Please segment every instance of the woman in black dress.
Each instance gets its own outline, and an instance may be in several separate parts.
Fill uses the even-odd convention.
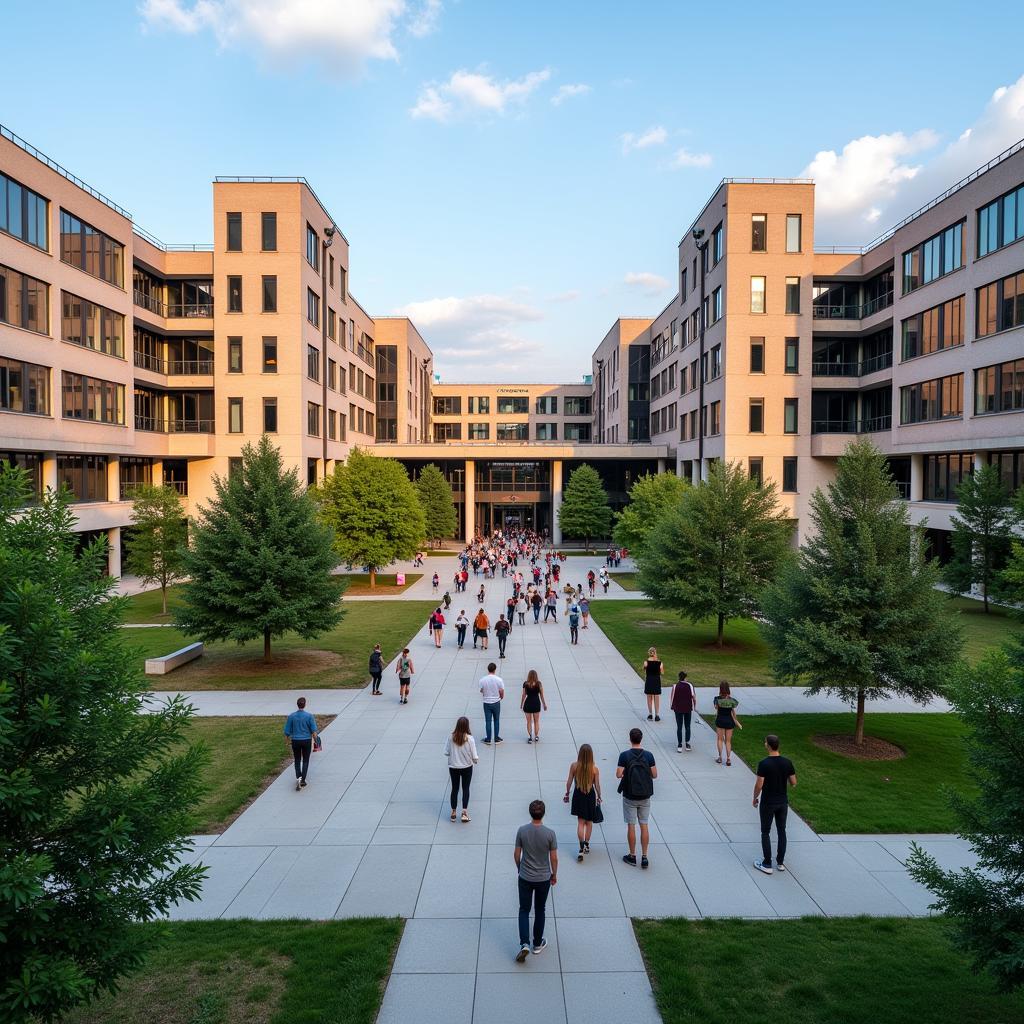
[[[582,744],[579,749],[577,759],[570,765],[563,802],[569,803],[570,797],[570,786],[573,786],[570,810],[572,815],[577,816],[577,831],[579,846],[577,861],[582,862],[585,854],[590,852],[589,842],[591,837],[593,824],[602,822],[600,774],[594,759],[592,748],[589,744]]]
[[[542,684],[536,671],[531,669],[523,684],[521,700],[521,709],[525,714],[528,733],[528,743],[539,742],[539,729],[541,709],[548,710]]]
[[[658,659],[656,649],[652,646],[648,652],[648,658],[643,662],[644,678],[644,692],[647,698],[648,720],[660,721],[660,701],[662,690],[662,677],[664,670],[663,663]]]

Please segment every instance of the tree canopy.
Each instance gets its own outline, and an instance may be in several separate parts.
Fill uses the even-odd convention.
[[[167,587],[183,577],[183,564],[188,538],[187,525],[178,493],[169,487],[143,486],[133,493],[132,529],[127,535],[127,570],[147,583],[159,585],[161,592],[164,615],[167,611]]]
[[[338,587],[331,573],[338,563],[330,532],[318,519],[314,503],[301,486],[296,469],[284,470],[279,452],[264,434],[257,445],[244,445],[240,467],[226,478],[215,477],[216,495],[212,502],[201,510],[192,527],[192,543],[183,564],[189,578],[182,588],[182,604],[175,614],[176,624],[189,635],[205,642],[232,640],[239,643],[263,637],[265,662],[272,660],[271,639],[291,631],[308,640],[335,626],[342,619]]]
[[[660,473],[656,475],[644,474],[635,481],[629,491],[630,502],[621,512],[617,513],[613,536],[616,544],[637,556],[644,550],[648,536],[664,515],[681,502],[689,484],[673,473]]]
[[[438,467],[432,463],[423,467],[415,484],[416,489],[424,515],[426,537],[435,542],[453,537],[458,524],[451,487]]]
[[[558,511],[558,522],[564,535],[572,538],[583,539],[588,549],[593,538],[608,536],[611,527],[612,513],[604,486],[598,473],[593,467],[583,464],[573,471],[564,489],[562,503]]]

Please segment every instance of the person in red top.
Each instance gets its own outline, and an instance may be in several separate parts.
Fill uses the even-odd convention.
[[[445,622],[441,607],[437,607],[431,618],[433,634],[436,648],[440,648],[442,644],[442,633]]]
[[[696,695],[694,687],[687,679],[687,673],[681,670],[678,675],[678,682],[673,686],[670,697],[670,706],[675,714],[677,737],[677,751],[682,752],[684,748],[683,731],[685,727],[685,751],[693,750],[690,743],[691,737],[691,722],[692,714],[696,707]]]

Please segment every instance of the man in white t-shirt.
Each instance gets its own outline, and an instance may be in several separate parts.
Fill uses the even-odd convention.
[[[491,662],[488,666],[488,674],[480,679],[480,692],[482,697],[485,721],[485,737],[483,741],[486,745],[491,743],[493,720],[494,743],[499,743],[503,742],[500,736],[500,713],[501,701],[505,694],[503,679],[496,674],[496,664]]]

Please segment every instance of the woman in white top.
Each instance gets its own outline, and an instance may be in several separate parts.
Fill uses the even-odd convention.
[[[515,607],[518,618],[519,625],[525,624],[525,618],[528,607],[525,595],[521,591]]]
[[[462,822],[469,822],[468,805],[473,766],[479,761],[475,742],[471,734],[469,719],[464,716],[458,719],[454,731],[446,739],[443,752],[447,757],[452,787],[451,794],[451,821],[456,821],[458,794],[461,784],[462,798]]]

